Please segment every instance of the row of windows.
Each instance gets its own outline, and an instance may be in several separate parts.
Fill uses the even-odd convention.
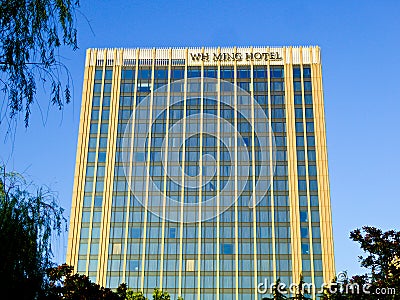
[[[284,72],[282,67],[270,67],[270,78],[284,78]],[[154,71],[154,78],[159,79],[168,79],[168,68],[156,68]],[[268,68],[256,67],[254,69],[254,78],[268,78]],[[133,80],[135,77],[135,69],[122,69],[122,80]],[[177,67],[171,69],[171,77],[175,79],[184,79],[184,68],[175,68]],[[237,68],[237,78],[250,78],[250,68]],[[151,78],[151,69],[140,67],[138,74],[138,78],[142,78],[147,79]],[[201,68],[195,67],[188,67],[188,77],[201,77]],[[217,78],[218,69],[214,68],[204,68],[204,77]],[[223,68],[221,70],[221,78],[233,78],[233,68]],[[293,66],[293,78],[301,78],[301,68],[298,66]],[[311,71],[310,67],[304,66],[303,69],[303,78],[311,78]],[[95,72],[95,80],[102,80],[102,69],[97,69]],[[105,76],[105,80],[112,80],[112,69],[106,69]]]

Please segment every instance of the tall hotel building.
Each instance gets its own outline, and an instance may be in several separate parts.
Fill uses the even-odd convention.
[[[260,288],[278,279],[287,284],[299,282],[301,274],[305,282],[320,286],[334,277],[334,259],[320,52],[319,47],[223,47],[218,48],[88,49],[86,60],[67,257],[67,262],[99,284],[115,289],[123,281],[130,287],[150,295],[155,286],[168,291],[174,299],[181,295],[185,300],[262,299]]]

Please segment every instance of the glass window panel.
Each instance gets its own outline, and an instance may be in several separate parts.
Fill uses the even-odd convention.
[[[113,73],[111,69],[107,69],[105,72],[105,80],[112,80],[112,73]]]
[[[300,67],[293,67],[293,77],[296,78],[301,78],[301,71]]]
[[[296,145],[299,147],[303,147],[304,145],[304,138],[301,134],[301,136],[296,136]]]
[[[102,71],[101,69],[97,69],[95,72],[95,80],[102,80]]]
[[[308,232],[308,227],[302,227],[300,228],[301,232],[301,238],[307,238],[309,237]]]
[[[304,96],[305,100],[305,104],[313,104],[312,97],[312,95],[308,94],[307,94]]]
[[[311,253],[309,251],[309,244],[301,244],[301,248],[302,254],[307,254]]]
[[[300,222],[307,222],[308,220],[308,212],[303,210],[301,210],[300,213]]]
[[[311,68],[309,67],[304,67],[303,70],[303,77],[306,78],[311,78]]]

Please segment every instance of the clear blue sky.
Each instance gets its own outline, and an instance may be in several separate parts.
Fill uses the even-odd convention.
[[[348,239],[350,230],[365,225],[372,225],[387,229],[393,228],[399,230],[400,197],[398,190],[400,183],[400,160],[399,156],[400,136],[400,1],[272,1],[94,1],[82,1],[82,6],[78,15],[79,51],[62,51],[74,80],[73,103],[67,106],[62,113],[53,108],[48,109],[46,96],[40,96],[41,112],[37,104],[34,109],[29,129],[18,128],[14,143],[0,141],[0,159],[6,162],[9,170],[13,169],[25,173],[36,183],[48,185],[59,193],[60,201],[69,218],[72,191],[84,64],[85,49],[91,47],[221,46],[272,45],[278,46],[293,45],[319,45],[322,49],[324,85],[334,234],[337,270],[347,270],[351,273],[360,272],[357,257],[360,253],[358,245]],[[63,263],[67,244],[67,233],[56,245],[56,259]],[[4,128],[0,127],[0,136],[4,137]]]

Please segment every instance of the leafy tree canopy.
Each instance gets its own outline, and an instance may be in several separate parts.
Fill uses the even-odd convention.
[[[0,218],[0,288],[5,295],[17,295],[18,299],[36,299],[46,283],[46,269],[53,266],[51,242],[54,233],[59,234],[66,220],[62,216],[63,210],[58,206],[56,196],[45,188],[38,188],[26,182],[20,175],[13,173],[6,173],[3,167],[0,167]]]
[[[0,113],[0,120],[13,120],[20,113],[24,114],[25,126],[28,126],[32,103],[33,103],[39,86],[50,87],[50,101],[60,109],[71,100],[70,83],[70,77],[67,69],[61,62],[57,51],[62,46],[70,47],[74,50],[77,49],[77,32],[75,26],[75,12],[79,5],[79,0],[59,0],[55,1],[47,0],[0,0],[0,92],[3,96]],[[65,83],[61,82],[62,73],[67,79]]]

